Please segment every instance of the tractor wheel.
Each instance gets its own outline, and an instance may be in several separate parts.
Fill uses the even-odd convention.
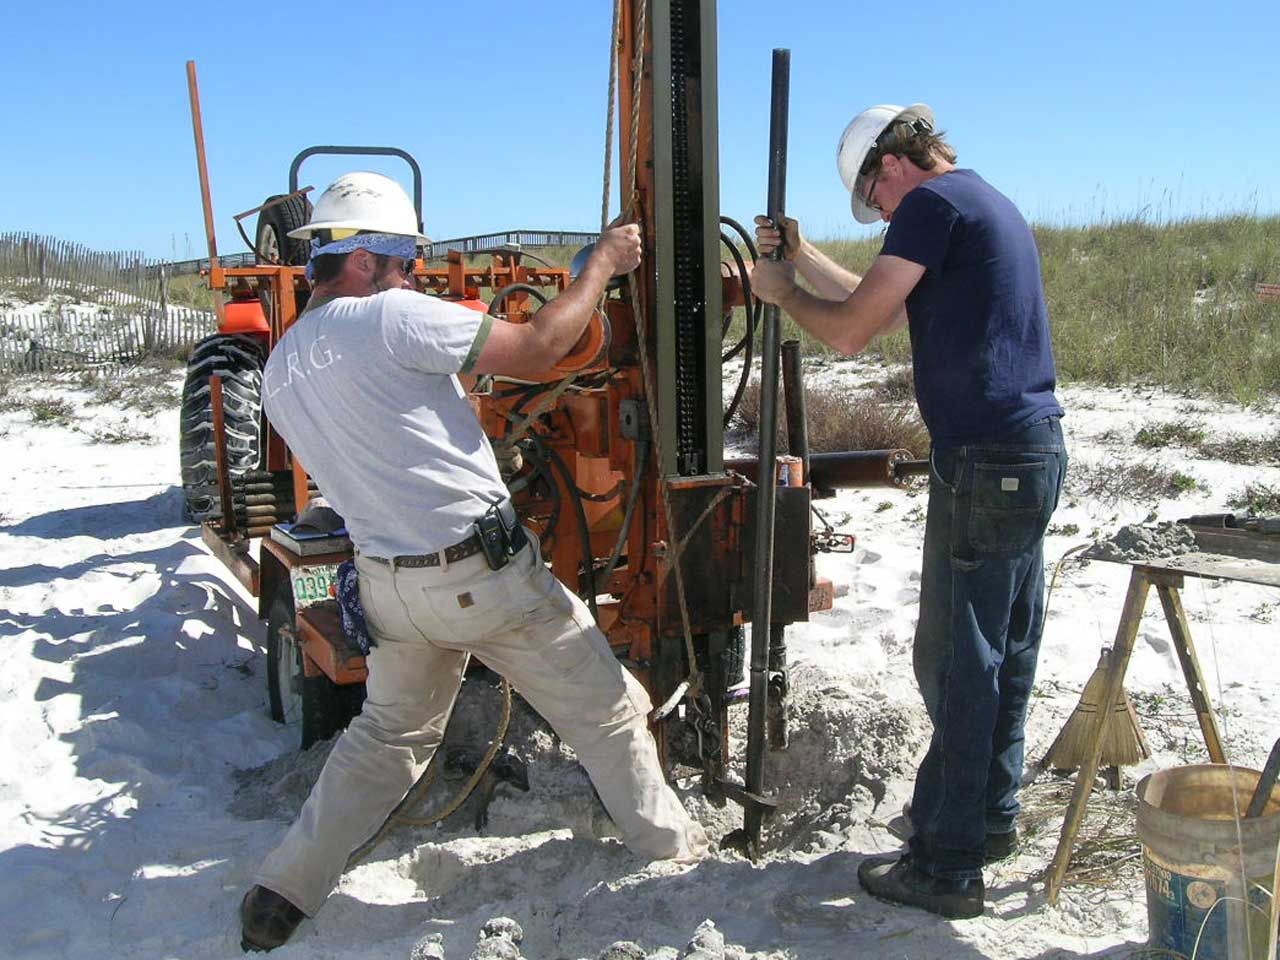
[[[192,352],[183,389],[180,419],[180,464],[186,510],[193,521],[200,522],[221,518],[214,439],[213,412],[210,378],[217,373],[222,377],[228,471],[234,476],[261,467],[264,451],[261,439],[261,385],[266,349],[263,339],[249,335],[215,334],[198,342]]]
[[[298,731],[300,749],[307,749],[316,742],[330,738],[344,728],[361,709],[365,693],[364,684],[336,685],[325,676],[306,677],[303,666],[301,649],[294,637],[295,607],[291,586],[286,582],[279,586],[268,613],[267,650],[267,671],[268,695],[272,719]]]
[[[260,211],[258,219],[255,245],[258,262],[267,264],[306,265],[310,254],[309,241],[290,238],[286,235],[291,231],[306,224],[310,216],[311,205],[305,196],[297,196]],[[264,202],[269,203],[282,195],[273,195]]]

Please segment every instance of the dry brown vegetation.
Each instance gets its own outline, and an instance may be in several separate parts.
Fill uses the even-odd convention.
[[[928,455],[929,434],[918,416],[913,403],[888,403],[863,395],[855,395],[845,387],[806,387],[805,396],[809,445],[812,452],[854,450],[907,449],[918,459]],[[758,435],[761,394],[759,380],[748,383],[732,425],[754,438]],[[779,400],[779,450],[785,449],[787,435],[785,409]]]

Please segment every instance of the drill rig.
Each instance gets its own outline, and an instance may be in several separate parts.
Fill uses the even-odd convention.
[[[846,486],[898,485],[910,470],[905,450],[808,455],[797,345],[778,348],[778,315],[753,301],[742,250],[751,250],[750,236],[718,209],[716,0],[617,0],[611,53],[617,74],[622,211],[642,227],[645,248],[639,269],[610,289],[579,343],[542,383],[483,377],[465,384],[494,447],[519,452],[522,465],[507,481],[526,525],[539,536],[554,573],[588,603],[613,649],[646,686],[655,705],[654,728],[668,770],[681,763],[699,768],[707,795],[742,803],[747,815],[738,840],[754,857],[771,803],[763,787],[763,750],[786,746],[786,626],[833,605],[833,585],[815,575],[815,553],[852,547],[852,538],[811,529],[814,491]],[[290,519],[313,492],[304,469],[264,421],[260,463],[234,474],[228,460],[222,379],[214,374],[209,389],[219,508],[204,524],[205,541],[259,599],[259,613],[267,618],[273,712],[300,694],[305,741],[328,735],[357,708],[365,669],[325,594],[326,578],[345,552],[302,557],[264,535],[271,522]],[[293,162],[288,191],[258,210],[257,265],[224,269],[218,264],[193,65],[187,67],[211,258],[209,285],[230,295],[224,314],[247,313],[266,354],[303,308],[309,289],[283,238],[292,221],[305,222],[305,192],[296,181],[301,160],[318,152],[369,153],[367,148],[311,148]],[[484,267],[469,266],[455,253],[444,269],[417,268],[421,288],[519,322],[570,280],[568,271],[530,266],[508,251]],[[745,353],[738,402],[756,350],[762,356],[761,445],[757,460],[725,461],[724,362]],[[775,50],[768,212],[780,218],[785,190],[787,53]],[[741,699],[746,624],[752,624],[746,776],[738,780],[731,762],[727,718],[731,703]],[[278,499],[251,517],[236,509],[246,476],[274,491]],[[791,457],[775,457],[779,362],[783,361]],[[746,333],[726,350],[728,317],[734,306],[746,306]],[[421,176],[411,158],[411,162],[421,220]],[[261,536],[262,548],[255,561],[249,543]]]

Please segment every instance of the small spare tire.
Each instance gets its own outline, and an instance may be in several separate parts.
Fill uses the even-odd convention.
[[[293,197],[263,209],[258,216],[255,244],[258,263],[300,266],[307,264],[310,254],[309,241],[290,238],[286,235],[291,231],[306,224],[310,217],[311,206],[305,195]],[[270,203],[280,199],[281,195],[273,195],[263,202]]]

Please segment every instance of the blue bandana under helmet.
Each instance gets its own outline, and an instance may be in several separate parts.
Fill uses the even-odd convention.
[[[417,240],[413,237],[396,234],[378,233],[361,233],[326,244],[321,244],[317,238],[311,238],[310,258],[306,270],[307,280],[314,280],[313,262],[317,256],[332,254],[346,254],[358,249],[365,249],[373,253],[408,260],[414,259],[417,254]]]

